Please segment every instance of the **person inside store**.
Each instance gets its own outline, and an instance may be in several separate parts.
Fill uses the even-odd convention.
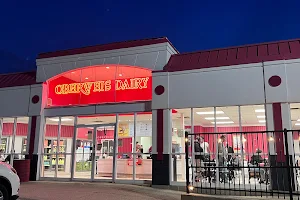
[[[204,162],[206,162],[210,161],[210,156],[209,143],[204,141],[204,137],[202,136],[200,136],[198,140],[199,140],[200,147],[202,148],[203,152],[203,156],[202,158]]]
[[[249,165],[249,181],[250,183],[250,178],[259,178],[259,182],[262,183],[266,182],[267,184],[268,182],[268,173],[267,168],[259,168],[267,165],[267,160],[262,158],[261,153],[262,155],[262,150],[258,149],[257,148],[256,152],[251,158]]]
[[[218,145],[218,167],[221,167],[219,168],[220,180],[222,182],[228,182],[227,164],[228,154],[228,150],[226,142],[226,136],[224,135],[223,134],[220,138]]]
[[[139,142],[136,142],[136,153],[138,158],[141,159],[142,158],[141,151],[141,144],[140,146]]]
[[[143,145],[140,145],[140,153],[144,154],[143,153]]]
[[[152,145],[148,150],[149,155],[150,154],[147,158],[148,159],[152,159]]]
[[[5,161],[4,154],[4,150],[2,149],[0,149],[0,162],[4,162]]]
[[[259,164],[264,162],[264,160],[261,155],[262,153],[263,152],[259,149],[257,149],[255,154],[251,157],[250,163],[253,165],[259,165]]]
[[[200,136],[196,136],[196,138],[194,142],[194,146],[195,158],[196,169],[195,182],[199,182],[200,181],[201,173],[201,160],[203,160],[203,155],[201,155],[204,151],[200,144]]]

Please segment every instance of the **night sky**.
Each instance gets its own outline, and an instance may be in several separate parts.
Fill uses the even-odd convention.
[[[121,41],[166,36],[180,52],[185,52],[230,46],[288,39],[300,38],[300,0],[241,0],[237,1],[213,0],[208,1],[200,0],[187,1],[175,0],[97,0],[93,1],[87,0],[77,0],[43,1],[31,0],[27,1],[19,0],[0,0],[0,73],[27,71],[35,69],[35,59],[38,53],[85,46]]]

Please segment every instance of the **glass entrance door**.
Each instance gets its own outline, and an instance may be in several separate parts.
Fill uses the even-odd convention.
[[[96,132],[97,132],[95,140],[95,164],[94,179],[107,179],[112,180],[113,176],[113,168],[114,148],[115,142],[114,138],[115,132],[115,125],[110,125],[112,126],[100,126],[96,127]]]
[[[113,175],[114,151],[115,124],[99,124],[94,125],[78,125],[76,131],[75,147],[74,158],[74,179],[90,179],[92,180],[97,179],[112,180]]]
[[[93,143],[93,138],[95,131],[95,127],[91,126],[87,127],[78,127],[76,132],[75,147],[74,162],[74,178],[87,179],[91,179],[91,175],[93,162],[92,163],[93,157],[93,147],[94,141]]]

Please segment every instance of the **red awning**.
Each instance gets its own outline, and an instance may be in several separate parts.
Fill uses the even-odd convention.
[[[34,70],[34,72],[12,73],[14,74],[0,74],[0,88],[11,87],[18,86],[22,86],[36,84],[36,73]]]
[[[168,72],[207,68],[216,67],[244,64],[257,63],[266,61],[285,60],[292,59],[296,59],[300,58],[300,39],[295,39],[297,40],[282,41],[266,43],[249,45],[234,47],[227,48],[202,51],[190,53],[176,54],[171,56],[170,60],[164,68],[164,71],[170,71]]]

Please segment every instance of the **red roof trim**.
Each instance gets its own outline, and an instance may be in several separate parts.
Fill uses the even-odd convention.
[[[167,42],[168,43],[178,52],[168,39],[166,37],[162,37],[160,38],[154,38],[148,39],[136,40],[121,42],[112,43],[100,45],[84,47],[64,50],[52,52],[44,53],[42,53],[38,55],[38,59],[57,57],[63,56],[80,54],[87,53],[103,51],[113,50],[133,47],[150,45],[155,44],[163,43]]]
[[[256,63],[268,61],[282,60],[295,59],[300,58],[300,39],[296,39],[294,40],[290,40],[257,44],[241,46],[226,48],[215,49],[211,50],[194,52],[190,53],[178,54],[172,55],[164,70],[169,72],[207,68],[216,67],[236,65],[245,64]]]
[[[10,74],[0,74],[0,88],[13,87],[19,86],[23,86],[37,84],[36,79],[36,71],[33,71],[31,72],[14,73]]]

